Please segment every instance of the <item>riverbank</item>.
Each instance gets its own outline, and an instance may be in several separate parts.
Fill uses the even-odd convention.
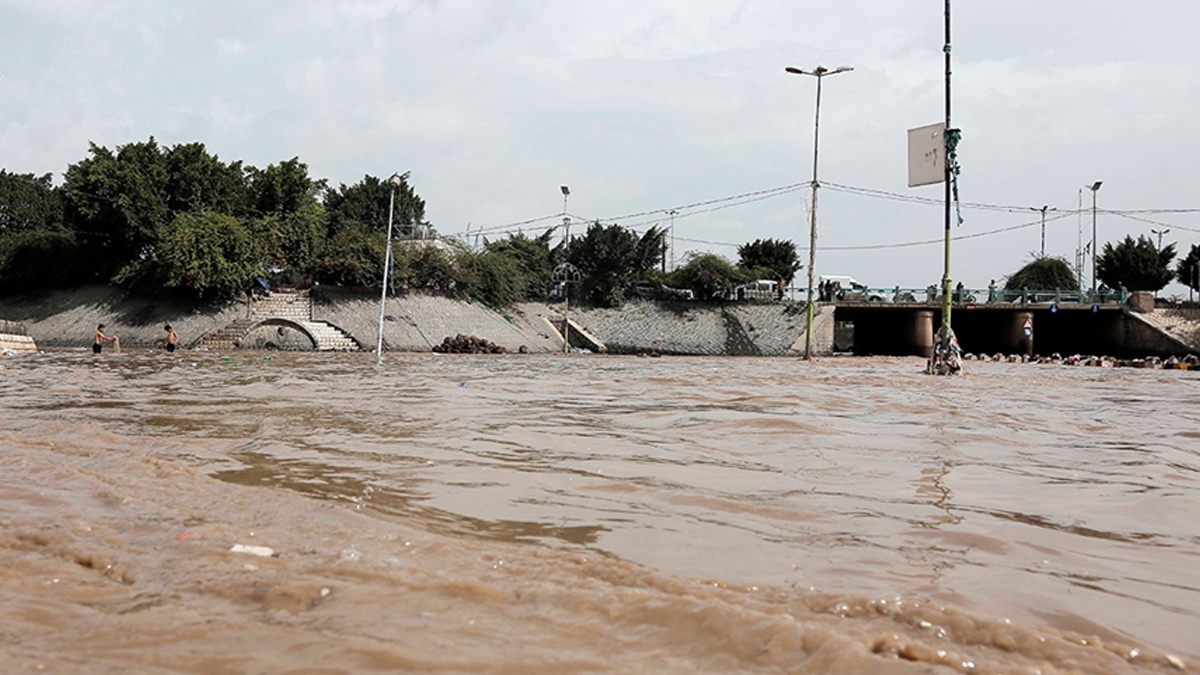
[[[793,356],[803,353],[805,320],[802,306],[790,303],[709,305],[694,303],[661,304],[634,300],[618,310],[524,302],[500,312],[476,302],[419,292],[388,298],[384,310],[383,346],[386,351],[427,352],[448,337],[470,334],[504,347],[509,352],[547,353],[561,350],[564,312],[572,322],[571,347],[626,354],[721,355]],[[171,300],[139,297],[113,287],[93,286],[0,301],[0,317],[21,324],[39,346],[53,348],[88,348],[97,323],[106,323],[108,334],[118,336],[124,348],[157,348],[165,346],[164,324],[172,324],[185,346],[196,346],[204,336],[253,314],[243,298],[217,307],[199,308]],[[352,337],[363,349],[372,350],[378,344],[380,309],[377,293],[322,287],[312,293],[311,319],[332,324]],[[833,331],[832,308],[827,308],[816,316],[813,350],[824,354],[832,349]],[[273,325],[254,329],[270,333],[276,344],[304,350],[304,340],[288,339],[286,326]],[[254,343],[268,344],[261,336]]]

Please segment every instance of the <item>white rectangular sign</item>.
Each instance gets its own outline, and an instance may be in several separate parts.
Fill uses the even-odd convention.
[[[908,187],[916,187],[944,182],[946,166],[944,131],[945,127],[944,122],[908,130]]]

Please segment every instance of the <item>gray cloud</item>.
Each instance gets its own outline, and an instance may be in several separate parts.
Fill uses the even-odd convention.
[[[937,199],[941,187],[905,188],[905,129],[942,119],[941,3],[813,0],[685,3],[676,1],[350,2],[57,2],[10,0],[0,4],[0,40],[5,46],[0,82],[0,158],[9,171],[58,172],[84,156],[89,141],[110,146],[154,136],[163,143],[202,141],[222,157],[262,165],[299,155],[315,174],[336,183],[409,170],[437,229],[451,234],[556,213],[561,207],[560,184],[571,185],[570,211],[588,219],[655,210],[691,203],[810,180],[814,81],[785,74],[782,67],[853,64],[856,71],[826,79],[822,104],[821,174],[824,181]],[[962,197],[972,202],[1075,209],[1083,185],[1102,178],[1101,208],[1192,207],[1198,153],[1188,129],[1199,93],[1189,68],[1196,51],[1189,29],[1200,22],[1200,4],[1160,0],[1130,12],[1128,2],[1003,0],[955,5],[955,124],[964,130]],[[821,194],[818,272],[850,273],[871,284],[925,286],[941,275],[940,245],[852,251],[845,247],[938,239],[943,229],[940,207],[880,200],[827,188]],[[806,190],[736,208],[677,218],[680,248],[735,255],[731,245],[766,236],[807,242]],[[976,287],[1017,269],[1038,246],[1038,227],[956,243],[954,276]],[[967,211],[961,235],[1036,221],[1032,212]],[[1048,228],[1048,252],[1073,260],[1082,219],[1056,219]],[[1101,241],[1147,232],[1152,225],[1108,215],[1101,217]],[[1200,240],[1195,217],[1160,215],[1182,249]]]

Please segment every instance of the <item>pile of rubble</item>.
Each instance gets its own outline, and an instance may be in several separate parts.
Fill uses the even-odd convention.
[[[491,354],[503,354],[507,352],[505,347],[497,345],[489,340],[473,336],[466,336],[459,334],[452,338],[447,336],[442,343],[432,347],[432,351],[440,353]]]
[[[1035,356],[997,353],[993,355],[981,354],[964,354],[962,358],[966,361],[976,360],[983,361],[1064,365],[1071,366],[1112,367],[1123,367],[1159,369],[1200,370],[1200,358],[1196,355],[1188,355],[1181,358],[1172,356],[1165,359],[1154,356],[1136,359],[1119,359],[1109,356],[1072,355],[1064,356],[1057,353],[1047,356]]]

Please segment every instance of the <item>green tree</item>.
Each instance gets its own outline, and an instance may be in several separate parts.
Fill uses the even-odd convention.
[[[1035,290],[1079,290],[1078,281],[1069,264],[1061,258],[1056,257],[1038,256],[1015,273],[1009,276],[1006,283],[1006,288],[1010,290],[1030,289]]]
[[[246,172],[240,161],[225,165],[216,155],[209,153],[202,142],[175,145],[163,152],[166,165],[166,185],[167,207],[174,212],[197,212],[209,210],[241,217],[248,214],[250,193]]]
[[[459,250],[449,248],[449,245],[441,242],[426,242],[408,241],[393,246],[395,265],[393,271],[396,288],[411,288],[444,291],[457,291],[461,278],[458,263]]]
[[[748,270],[769,270],[769,278],[778,282],[780,289],[786,288],[792,281],[801,266],[794,242],[785,240],[760,239],[739,247],[737,251],[740,259],[740,266]]]
[[[89,145],[89,157],[67,167],[63,189],[67,202],[67,213],[83,244],[93,251],[103,273],[110,277],[126,266],[152,258],[159,230],[171,217],[167,192],[168,167],[160,147],[152,137],[147,141],[118,146],[115,152],[94,144]]]
[[[318,195],[325,190],[326,184],[324,180],[317,180],[309,177],[308,166],[296,157],[276,164],[272,164],[264,169],[249,167],[246,171],[249,182],[249,203],[254,213],[261,215],[296,213],[315,206],[318,201]]]
[[[524,299],[533,300],[545,300],[552,281],[552,251],[550,242],[555,230],[550,228],[538,237],[530,237],[520,233],[495,242],[485,242],[485,251],[508,256],[516,263],[516,272],[521,278],[524,289]]]
[[[641,277],[646,276],[658,268],[662,262],[666,249],[665,228],[650,227],[638,241],[633,260],[631,273],[633,277]]]
[[[1111,242],[1105,244],[1103,252],[1097,263],[1097,277],[1108,286],[1115,289],[1123,287],[1130,291],[1158,291],[1170,282],[1175,275],[1170,267],[1175,255],[1175,244],[1170,244],[1159,250],[1150,237],[1140,236],[1136,242],[1128,235],[1115,246]]]
[[[347,221],[337,231],[327,234],[319,248],[314,263],[313,273],[318,280],[335,285],[353,287],[372,287],[380,285],[385,255],[386,235],[380,231],[371,231],[364,225],[355,221]]]
[[[299,279],[317,276],[320,270],[318,260],[327,236],[324,209],[319,203],[311,203],[292,213],[272,213],[251,221],[251,228],[260,251],[260,255],[269,271],[273,273],[287,273]],[[376,262],[376,269],[381,271],[382,257]]]
[[[61,192],[52,185],[50,173],[39,177],[29,174],[14,174],[0,168],[0,235],[17,232],[40,231],[65,231],[64,208]]]
[[[528,296],[527,281],[522,272],[521,263],[514,257],[506,253],[486,249],[478,253],[464,249],[458,253],[457,260],[461,286],[456,289],[494,308],[501,308],[524,299]]]
[[[69,286],[85,280],[92,269],[90,260],[71,233],[53,230],[41,229],[0,234],[0,294],[15,295],[47,288],[56,288]]]
[[[1176,279],[1182,284],[1194,290],[1200,291],[1200,245],[1193,245],[1190,250],[1187,256],[1180,260],[1176,268]]]
[[[734,287],[749,280],[745,272],[726,259],[716,254],[705,253],[703,254],[689,254],[684,264],[671,275],[672,285],[681,288],[692,289],[698,299],[717,299],[726,297]]]
[[[619,307],[624,301],[624,288],[631,282],[638,265],[639,238],[631,230],[616,224],[605,226],[597,221],[590,225],[584,236],[571,242],[566,259],[581,271],[579,287],[582,296],[598,306],[607,307]]]
[[[94,267],[81,253],[75,236],[66,229],[64,207],[61,191],[52,186],[50,174],[39,177],[29,174],[15,174],[0,170],[0,291],[9,296],[40,289],[65,286],[87,280]]]
[[[229,297],[239,294],[252,283],[254,277],[264,273],[259,249],[249,228],[233,216],[208,211],[198,214],[180,213],[162,230],[157,265],[161,266],[160,275],[166,287],[184,290],[202,298]]]
[[[331,230],[336,230],[343,222],[354,221],[366,225],[369,229],[386,231],[387,227],[393,187],[391,182],[366,174],[362,181],[350,186],[341,183],[338,189],[326,191],[324,198],[324,205],[330,220]],[[429,226],[425,219],[425,201],[418,196],[408,181],[409,173],[399,176],[399,185],[395,187],[395,205],[392,218],[394,230],[401,235],[410,237],[419,234],[418,229]]]

